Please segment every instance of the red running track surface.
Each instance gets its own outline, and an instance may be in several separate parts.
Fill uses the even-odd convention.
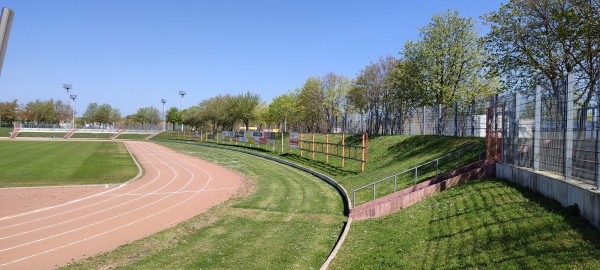
[[[128,141],[126,145],[134,155],[144,170],[143,176],[136,180],[120,185],[86,187],[32,188],[0,189],[0,269],[50,269],[113,249],[121,245],[147,236],[204,212],[235,194],[242,182],[241,176],[227,169],[150,142]]]

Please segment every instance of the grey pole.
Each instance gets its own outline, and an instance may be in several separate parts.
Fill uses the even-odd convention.
[[[166,118],[165,109],[165,105],[167,101],[166,99],[161,99],[161,101],[163,105],[163,126],[162,130],[165,131],[166,129]]]
[[[75,127],[75,101],[77,97],[77,95],[70,95],[70,97],[73,101],[73,106],[72,110],[73,114],[72,119],[72,127],[70,128],[74,129]]]
[[[180,109],[181,113],[183,111],[184,97],[187,94],[186,91],[179,91],[179,95],[181,95],[181,105]],[[183,123],[181,123],[181,131],[183,131]]]

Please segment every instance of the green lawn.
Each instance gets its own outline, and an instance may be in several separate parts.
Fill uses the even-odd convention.
[[[69,137],[74,139],[77,138],[81,138],[100,139],[108,139],[115,133],[83,133],[77,132],[71,135],[73,136]]]
[[[52,138],[57,138],[61,139],[68,133],[66,132],[19,132],[18,137],[33,137]]]
[[[116,142],[88,142],[66,141],[29,141],[9,140],[0,142],[0,147],[2,155],[0,162],[0,187],[54,186],[63,185],[90,184],[120,183],[131,179],[138,173],[138,169],[130,155],[122,143]]]
[[[345,218],[340,197],[336,190],[321,180],[300,171],[267,160],[236,152],[175,143],[165,143],[164,145],[232,169],[244,175],[246,179],[246,185],[239,194],[227,202],[213,208],[208,212],[195,217],[176,226],[148,237],[120,247],[116,250],[72,265],[66,269],[105,269],[118,267],[124,269],[209,269],[318,269],[324,262],[340,234]]]
[[[121,134],[115,139],[121,139],[138,140],[142,140],[151,135],[152,134]]]
[[[353,222],[348,236],[330,269],[600,269],[600,232],[592,227],[585,221],[562,207],[556,202],[524,188],[501,180],[479,180],[455,187],[393,214],[380,218]]]

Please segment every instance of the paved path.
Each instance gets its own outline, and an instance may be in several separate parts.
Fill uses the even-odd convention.
[[[236,192],[241,184],[241,176],[224,168],[149,142],[129,141],[125,143],[144,169],[144,174],[140,179],[122,185],[87,187],[71,187],[44,189],[0,189],[0,213],[9,214],[0,217],[0,269],[50,269],[113,249],[121,245],[147,236],[204,212],[213,206],[226,200]],[[72,195],[71,200],[63,202],[55,196],[42,196],[47,193]]]

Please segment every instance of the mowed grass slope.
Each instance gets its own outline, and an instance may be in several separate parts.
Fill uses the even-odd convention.
[[[374,219],[353,222],[348,236],[330,269],[600,269],[600,233],[572,211],[562,208],[559,203],[519,186],[500,180],[479,180],[458,186],[390,215]]]
[[[138,173],[138,169],[129,153],[123,144],[119,142],[88,142],[66,141],[29,141],[8,140],[0,142],[2,157],[0,161],[0,187],[58,186],[63,185],[95,184],[118,183],[126,181],[132,178]]]
[[[145,238],[120,247],[114,251],[71,265],[66,269],[108,269],[112,268],[127,269],[316,269],[320,267],[334,246],[346,219],[344,215],[342,202],[336,190],[321,180],[295,169],[264,159],[236,152],[177,143],[161,143],[161,144],[231,169],[241,173],[245,176],[246,184],[241,192],[237,196],[205,213],[195,217],[174,227]]]

